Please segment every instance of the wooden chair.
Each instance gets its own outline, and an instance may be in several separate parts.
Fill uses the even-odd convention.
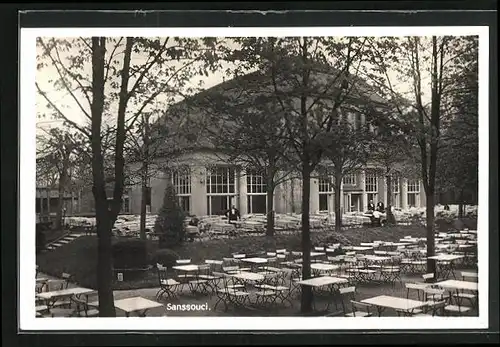
[[[72,301],[76,304],[75,314],[80,317],[84,316],[85,317],[95,317],[99,316],[99,310],[98,305],[97,292],[93,292],[91,293],[77,296],[72,298]]]
[[[411,291],[415,291],[417,295],[417,297],[419,301],[421,300],[420,293],[422,293],[422,298],[426,297],[425,296],[425,290],[426,286],[422,284],[416,283],[405,283],[405,287],[407,292],[406,298],[409,299],[410,293]]]
[[[360,302],[352,300],[351,299],[352,310],[353,311],[345,316],[360,317],[372,317],[373,315],[372,310],[373,306],[370,304]]]
[[[159,300],[165,295],[169,298],[175,297],[177,288],[182,284],[175,279],[168,276],[167,268],[157,263],[157,270],[158,280],[160,288],[156,294],[156,299]]]

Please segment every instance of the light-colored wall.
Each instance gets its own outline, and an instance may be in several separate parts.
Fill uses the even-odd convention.
[[[227,164],[221,156],[206,152],[201,152],[183,156],[170,166],[187,165],[191,168],[191,213],[200,216],[207,214],[206,169],[208,165]],[[301,213],[301,201],[302,185],[300,179],[294,179],[282,183],[275,188],[274,208],[277,213]],[[151,212],[155,213],[161,208],[164,193],[167,183],[166,175],[151,178],[152,198]],[[246,188],[246,177],[243,172],[236,176],[236,188],[239,198],[234,202],[242,215],[248,212]],[[357,191],[362,192],[362,210],[366,210],[367,198],[364,192],[365,184],[365,173],[362,169],[357,176],[356,186],[343,186],[341,198],[341,204],[343,200],[343,192]],[[314,177],[311,181],[310,202],[310,212],[314,213],[319,210],[319,180]],[[141,194],[140,184],[130,188],[130,203],[131,213],[140,214]],[[378,199],[375,203],[380,200],[387,204],[385,178],[379,175],[378,180]],[[407,180],[401,178],[400,182],[401,206],[404,210],[407,205]],[[420,205],[425,207],[425,194],[421,183]],[[328,204],[333,212],[333,193]]]

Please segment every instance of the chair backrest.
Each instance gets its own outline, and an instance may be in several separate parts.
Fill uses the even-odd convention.
[[[300,257],[302,255],[301,252],[295,251],[293,251],[291,252],[292,256],[296,257]]]
[[[424,280],[424,281],[428,282],[426,281],[432,281],[434,278],[434,273],[426,273],[428,274],[423,274],[422,277]]]
[[[343,295],[347,294],[352,293],[354,294],[356,290],[356,287],[352,286],[348,287],[344,287],[339,289],[339,293]]]
[[[191,259],[178,259],[177,261],[176,259],[176,264],[181,265],[185,264],[189,264],[191,263]]]
[[[278,254],[286,254],[286,249],[277,249],[276,252]]]
[[[468,272],[462,271],[461,274],[462,280],[466,281],[470,281],[477,282],[478,278],[478,274],[473,272]]]
[[[425,286],[424,291],[427,295],[444,295],[445,291],[444,289],[428,287],[426,287]]]
[[[239,267],[237,266],[223,266],[223,268],[222,268],[225,273],[239,270]]]
[[[281,260],[286,259],[286,254],[277,254],[276,257]]]
[[[325,248],[323,247],[314,247],[315,252],[316,251],[320,251],[320,252],[324,251]]]
[[[405,283],[405,287],[406,289],[419,290],[424,290],[425,287],[421,284],[413,283]]]
[[[271,257],[275,257],[276,255],[276,253],[274,252],[266,252],[266,256]]]
[[[223,257],[223,263],[227,263],[231,264],[235,263],[235,259],[233,258],[231,258]]]

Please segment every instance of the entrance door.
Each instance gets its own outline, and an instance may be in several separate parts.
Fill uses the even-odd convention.
[[[361,194],[357,193],[356,194],[352,193],[351,193],[351,212],[357,212],[361,211],[361,205],[362,207],[361,199],[362,201]]]
[[[351,193],[345,193],[344,196],[344,211],[347,212],[351,212]]]

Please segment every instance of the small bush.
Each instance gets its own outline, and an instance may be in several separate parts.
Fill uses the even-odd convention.
[[[136,239],[131,239],[123,241],[119,241],[112,246],[114,269],[143,269],[148,266],[148,262],[146,242],[142,240]]]
[[[153,256],[151,260],[152,265],[154,266],[158,263],[169,268],[170,268],[176,264],[176,260],[180,259],[179,255],[174,251],[170,249],[159,249]]]
[[[165,191],[163,205],[158,214],[158,216],[155,222],[155,231],[159,237],[159,248],[171,248],[181,244],[185,236],[185,229],[184,222],[185,214],[179,206],[177,197],[173,185],[168,185]]]

